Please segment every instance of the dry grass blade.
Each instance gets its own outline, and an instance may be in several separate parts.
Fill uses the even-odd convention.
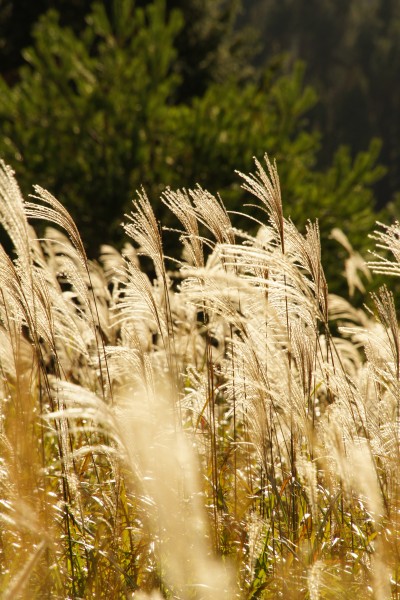
[[[234,243],[234,233],[231,222],[226,209],[221,200],[217,198],[199,186],[192,190],[189,193],[194,205],[197,218],[199,222],[206,226],[213,235],[216,241],[220,243]]]
[[[133,202],[135,212],[127,216],[130,222],[123,225],[126,232],[135,242],[139,248],[138,252],[147,256],[153,261],[157,277],[165,277],[165,271],[162,242],[159,225],[155,217],[154,212],[144,190],[138,194],[138,199]]]
[[[400,226],[399,222],[396,222],[390,226],[379,223],[377,224],[381,226],[381,230],[377,230],[370,237],[376,241],[376,247],[380,250],[384,250],[384,256],[375,252],[372,255],[377,259],[373,261],[369,261],[368,265],[374,273],[395,276],[400,276]],[[386,254],[393,255],[394,261],[388,258]]]
[[[203,242],[199,234],[199,228],[195,210],[190,200],[189,194],[184,190],[175,192],[169,189],[163,194],[162,199],[164,203],[177,217],[184,227],[186,233],[181,236],[181,240],[184,246],[189,264],[199,268],[204,267],[204,261]]]
[[[363,275],[368,281],[371,281],[371,273],[366,262],[359,253],[354,250],[344,232],[337,228],[334,228],[331,233],[331,237],[341,244],[348,253],[348,256],[345,260],[345,274],[349,290],[350,297],[353,297],[355,290],[358,289],[361,293],[365,293],[365,286],[359,274]]]
[[[9,236],[14,246],[17,255],[24,271],[26,275],[29,275],[30,254],[30,234],[26,216],[26,207],[12,169],[0,160],[0,223]]]
[[[25,202],[25,213],[28,218],[39,219],[58,225],[65,230],[78,254],[85,269],[87,261],[85,249],[78,229],[70,214],[60,202],[46,190],[36,185],[34,188],[37,195],[31,197],[43,203],[29,202]]]
[[[100,265],[87,261],[78,230],[64,207],[46,191],[36,187],[37,202],[23,202],[11,170],[0,167],[0,221],[14,244],[15,257],[0,249],[0,558],[4,575],[0,581],[0,594],[7,598],[92,598],[117,600],[127,598],[175,598],[182,600],[309,598],[313,600],[366,597],[398,599],[400,563],[400,445],[400,347],[395,295],[386,286],[373,296],[374,311],[360,309],[339,296],[330,296],[322,264],[318,223],[308,223],[304,236],[283,214],[278,172],[266,156],[266,168],[256,161],[256,174],[243,175],[244,188],[259,199],[267,221],[255,235],[234,230],[222,201],[201,189],[164,192],[163,201],[180,221],[183,257],[172,277],[167,268],[159,224],[145,192],[140,193],[125,229],[134,244],[120,252],[105,246]],[[382,274],[399,274],[400,244],[398,223],[374,235],[385,258],[376,257],[372,268]],[[50,220],[44,239],[35,240],[26,217]],[[141,269],[140,253],[151,259],[156,273],[154,281]],[[336,231],[336,237],[353,257],[348,241]],[[353,274],[352,286],[362,287]]]
[[[24,591],[29,586],[29,578],[31,573],[37,564],[46,547],[46,543],[42,541],[33,552],[17,576],[14,577],[3,596],[3,600],[13,600],[16,598],[20,598]]]
[[[257,170],[256,175],[247,175],[240,173],[239,174],[245,181],[243,188],[251,193],[262,201],[266,209],[272,225],[280,241],[282,252],[285,253],[284,236],[284,220],[282,206],[279,177],[276,165],[271,163],[267,155],[264,157],[267,168],[268,175],[259,161],[255,159]]]

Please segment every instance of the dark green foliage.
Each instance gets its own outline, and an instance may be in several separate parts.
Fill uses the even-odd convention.
[[[82,225],[91,250],[103,241],[111,240],[116,232],[119,219],[136,187],[148,184],[151,171],[159,176],[165,174],[158,164],[158,146],[166,149],[165,140],[171,137],[172,120],[165,118],[178,80],[171,67],[176,54],[172,42],[182,22],[176,12],[167,21],[161,2],[144,9],[135,9],[132,2],[123,2],[110,21],[102,4],[95,5],[80,39],[69,29],[60,27],[56,13],[50,12],[40,20],[34,31],[35,46],[23,52],[28,65],[21,70],[21,82],[12,88],[1,85],[1,113],[3,136],[1,154],[11,158],[14,165],[20,161],[26,182],[30,173],[34,173],[38,180],[66,203]]]
[[[179,92],[181,101],[203,93],[211,82],[219,81],[232,76],[243,79],[254,71],[248,59],[255,54],[254,33],[242,28],[238,30],[235,25],[242,15],[239,1],[213,0],[165,0],[165,8],[167,16],[178,9],[181,13],[185,23],[176,36],[175,45],[177,50],[176,67],[181,77]],[[22,50],[33,43],[32,31],[39,18],[51,9],[58,10],[61,24],[72,28],[79,36],[85,27],[85,17],[89,14],[93,0],[18,0],[3,0],[0,5],[0,72],[8,82],[15,82],[18,78],[18,69],[23,63]],[[110,17],[123,8],[125,0],[102,0],[102,4]],[[135,7],[144,8],[152,4],[154,0],[134,0]]]
[[[81,31],[84,25],[84,17],[89,11],[93,0],[2,0],[0,4],[0,72],[10,83],[18,78],[18,69],[23,62],[21,50],[32,43],[32,30],[33,26],[40,16],[52,8],[60,12],[62,24],[72,27],[75,32]]]
[[[177,59],[176,63],[181,77],[181,84],[179,88],[179,100],[185,101],[193,97],[204,94],[210,84],[217,82],[221,83],[229,79],[244,81],[255,73],[250,60],[254,55],[256,50],[254,42],[254,31],[241,27],[237,28],[236,23],[242,18],[240,0],[166,0],[167,11],[178,9],[182,14],[185,26],[178,32],[175,42],[177,50]],[[153,0],[140,0],[140,4],[149,5]]]
[[[400,187],[399,146],[400,122],[399,118],[400,84],[398,69],[400,53],[400,3],[394,0],[276,0],[245,0],[246,21],[258,29],[262,46],[258,60],[261,65],[279,54],[289,54],[292,60],[304,60],[307,65],[307,81],[317,88],[321,101],[318,110],[314,111],[314,122],[325,134],[322,158],[327,162],[334,152],[338,144],[349,144],[355,152],[365,149],[371,137],[380,137],[383,141],[381,161],[388,167],[388,174],[377,188],[380,205],[386,204]]]
[[[233,170],[246,172],[252,169],[253,156],[262,157],[265,152],[278,160],[287,212],[299,226],[308,218],[320,217],[322,236],[327,241],[332,226],[342,227],[358,249],[364,249],[375,219],[371,187],[382,175],[382,169],[376,167],[379,145],[375,142],[369,150],[352,159],[348,150],[340,149],[330,167],[321,172],[315,168],[320,147],[320,134],[310,131],[307,115],[317,102],[316,92],[304,83],[304,68],[299,62],[288,72],[278,63],[256,81],[246,83],[236,74],[234,65],[229,73],[217,69],[217,54],[224,55],[223,43],[214,46],[208,71],[198,64],[205,92],[182,101],[185,78],[192,76],[182,68],[183,33],[194,27],[194,22],[185,23],[181,13],[160,0],[140,8],[131,0],[115,0],[112,7],[96,2],[79,36],[70,28],[61,26],[56,12],[50,12],[40,19],[34,30],[34,45],[24,51],[25,65],[19,70],[19,82],[12,86],[0,80],[0,155],[17,169],[24,192],[29,194],[31,182],[36,181],[65,203],[77,222],[90,254],[97,254],[99,244],[118,242],[122,234],[119,222],[138,188],[143,185],[152,201],[158,218],[169,224],[159,197],[164,187],[192,187],[199,183],[214,193],[220,192],[229,209],[240,212],[247,199]],[[214,23],[221,23],[221,2]],[[334,259],[331,270],[337,279],[337,265]],[[326,256],[328,274],[330,259]],[[171,241],[167,248],[172,254]]]

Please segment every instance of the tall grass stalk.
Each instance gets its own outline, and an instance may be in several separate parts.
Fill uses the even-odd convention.
[[[0,592],[3,598],[206,599],[290,599],[399,598],[400,341],[395,299],[387,284],[365,301],[365,309],[355,309],[348,300],[330,294],[322,265],[318,223],[309,223],[302,234],[284,214],[277,170],[265,157],[265,166],[256,161],[256,173],[242,176],[244,189],[256,198],[260,212],[256,235],[235,228],[221,200],[201,188],[165,192],[162,199],[177,220],[175,230],[163,232],[144,191],[140,192],[124,227],[129,240],[121,253],[105,245],[98,262],[88,261],[77,227],[63,206],[41,187],[28,202],[22,197],[12,170],[0,164],[0,222],[14,249],[9,256],[0,246]],[[346,269],[350,292],[363,289],[362,275],[400,276],[399,223],[373,232],[377,250],[368,268],[337,229],[332,235],[349,253]],[[183,250],[179,260],[164,256],[163,235],[176,235]],[[45,236],[38,240],[32,225],[38,219],[47,221]]]

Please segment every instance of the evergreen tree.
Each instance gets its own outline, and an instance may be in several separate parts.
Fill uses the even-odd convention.
[[[213,192],[221,194],[231,210],[240,211],[246,197],[233,170],[247,172],[253,170],[253,155],[261,158],[265,152],[278,161],[287,213],[301,226],[306,216],[312,218],[319,216],[322,235],[328,247],[331,227],[340,226],[360,250],[364,246],[375,219],[371,186],[383,173],[377,165],[378,143],[353,160],[344,148],[338,152],[331,166],[322,171],[315,168],[320,147],[319,134],[309,130],[307,116],[317,101],[315,91],[304,83],[304,67],[299,63],[288,73],[277,67],[269,69],[259,81],[246,83],[234,76],[207,85],[204,93],[184,102],[179,99],[183,75],[177,57],[176,40],[184,25],[182,14],[177,10],[167,11],[163,0],[139,7],[131,0],[115,0],[110,12],[103,3],[95,3],[80,34],[60,24],[58,13],[52,11],[41,18],[34,30],[34,45],[24,51],[25,65],[21,68],[15,86],[0,80],[0,153],[15,169],[26,194],[34,181],[51,191],[68,207],[78,224],[91,255],[96,255],[101,243],[117,243],[122,231],[119,225],[137,189],[143,185],[150,197],[158,218],[168,225],[159,197],[164,187],[191,187],[199,183]],[[328,255],[332,272],[337,279],[337,261]],[[351,218],[355,211],[358,215],[356,222]]]
[[[258,66],[267,63],[278,54],[289,56],[291,61],[304,60],[307,65],[307,82],[316,88],[321,101],[313,114],[313,122],[324,134],[324,146],[320,158],[326,165],[339,144],[347,144],[356,152],[365,149],[371,137],[380,137],[383,142],[381,159],[388,168],[388,174],[376,187],[380,205],[387,203],[396,191],[400,191],[400,158],[399,154],[400,114],[398,109],[400,100],[400,80],[398,76],[398,67],[400,55],[400,3],[396,0],[244,0],[246,22],[258,29],[262,46],[258,59]]]
[[[184,25],[177,34],[174,45],[177,51],[176,66],[181,78],[179,89],[180,99],[184,101],[191,97],[202,94],[210,83],[232,77],[244,79],[254,72],[249,59],[254,53],[254,31],[251,37],[248,31],[235,27],[241,14],[240,0],[229,1],[223,0],[165,0],[165,8],[167,16],[178,9],[183,17]],[[93,0],[9,0],[3,0],[0,4],[0,72],[7,81],[15,82],[18,77],[18,69],[23,63],[22,50],[33,43],[33,29],[39,18],[51,9],[57,10],[61,25],[71,28],[77,36],[85,29],[85,18],[89,13]],[[101,0],[109,18],[113,19],[113,13],[121,9],[125,0]],[[144,8],[152,4],[153,0],[135,0],[134,6]]]
[[[1,0],[0,5],[0,72],[7,81],[12,82],[18,78],[18,70],[23,64],[22,50],[33,43],[32,33],[34,25],[41,16],[50,9],[55,9],[59,11],[62,24],[73,28],[76,33],[80,32],[84,26],[84,17],[89,13],[92,0]]]

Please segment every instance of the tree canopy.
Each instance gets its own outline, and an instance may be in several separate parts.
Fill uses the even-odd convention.
[[[41,16],[33,30],[32,45],[23,51],[24,64],[19,68],[15,83],[0,79],[0,153],[16,170],[25,193],[30,193],[32,180],[48,189],[68,207],[78,224],[90,255],[96,255],[101,243],[117,243],[123,233],[119,225],[137,189],[143,186],[151,199],[158,218],[166,218],[160,196],[165,187],[193,187],[198,183],[215,193],[221,194],[231,210],[239,212],[246,197],[233,170],[251,171],[254,156],[261,158],[265,152],[279,161],[283,192],[288,213],[299,226],[304,225],[305,218],[320,216],[320,226],[329,262],[331,228],[340,226],[359,250],[364,249],[374,221],[372,185],[382,177],[384,168],[377,166],[380,144],[376,141],[354,158],[348,149],[340,148],[326,168],[316,168],[321,146],[321,135],[309,126],[310,111],[317,105],[317,92],[304,81],[305,66],[296,62],[289,70],[279,60],[254,78],[239,76],[235,65],[224,75],[218,70],[216,57],[227,52],[226,65],[237,55],[222,34],[212,53],[216,62],[207,72],[199,89],[182,94],[185,84],[182,32],[196,24],[185,20],[185,13],[161,0],[141,4],[128,0],[115,0],[110,6],[104,2],[94,3],[81,28],[66,26],[56,11],[52,10]],[[332,271],[337,270],[337,261],[332,259]],[[240,50],[237,65],[244,58]]]
[[[386,204],[400,188],[400,167],[399,152],[400,118],[398,109],[400,101],[400,81],[398,74],[400,55],[400,3],[396,0],[245,0],[245,22],[256,27],[259,31],[260,50],[257,60],[257,65],[267,64],[278,55],[285,55],[288,60],[295,61],[301,59],[307,64],[306,82],[316,87],[320,100],[311,117],[312,122],[325,136],[319,163],[327,164],[338,145],[343,144],[349,145],[354,153],[365,148],[371,137],[379,137],[383,142],[381,160],[388,168],[387,175],[375,188],[380,206]]]

